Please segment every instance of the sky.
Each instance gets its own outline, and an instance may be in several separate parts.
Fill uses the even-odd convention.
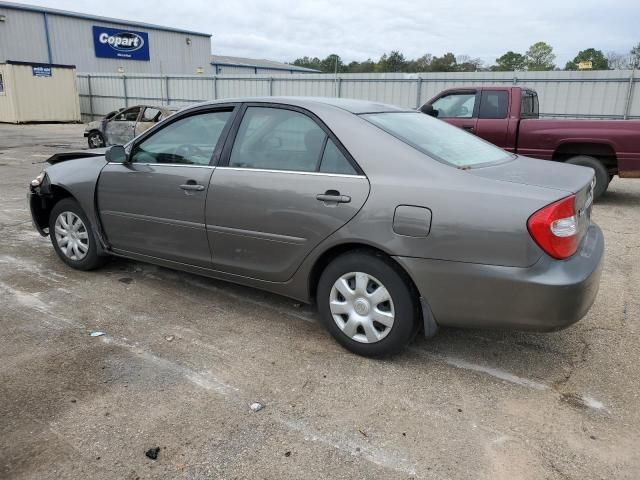
[[[530,45],[538,41],[545,41],[553,46],[557,65],[562,66],[581,50],[592,47],[607,52],[628,53],[632,46],[640,43],[640,0],[541,0],[533,1],[455,0],[375,0],[343,1],[307,0],[234,0],[218,1],[196,0],[110,0],[106,2],[70,0],[30,0],[25,3],[98,15],[175,27],[212,34],[212,49],[214,54],[258,58],[289,62],[306,55],[323,58],[336,52],[345,61],[377,60],[383,53],[398,49],[407,58],[416,58],[428,53],[440,56],[446,52],[480,58],[488,65],[508,50],[524,53]]]

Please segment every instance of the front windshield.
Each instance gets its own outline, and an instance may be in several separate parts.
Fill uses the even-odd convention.
[[[365,114],[361,116],[368,121],[413,147],[435,159],[457,167],[470,167],[482,164],[504,161],[514,157],[511,154],[467,132],[425,114],[416,112],[391,112],[385,113]]]

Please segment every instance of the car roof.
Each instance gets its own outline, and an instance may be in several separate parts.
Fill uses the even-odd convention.
[[[313,109],[314,106],[325,105],[335,107],[356,114],[390,112],[414,111],[414,110],[378,102],[366,100],[360,100],[344,98],[324,97],[273,97],[249,97],[228,99],[205,102],[198,105],[213,105],[221,103],[265,103],[289,105],[298,106],[304,108]]]

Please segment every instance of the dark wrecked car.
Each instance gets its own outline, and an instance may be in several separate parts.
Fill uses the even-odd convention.
[[[371,356],[390,354],[404,348],[421,328],[427,337],[434,334],[438,325],[462,327],[502,327],[545,331],[563,328],[581,319],[592,305],[599,287],[604,245],[603,233],[591,220],[594,184],[594,170],[579,166],[530,159],[507,152],[453,126],[424,114],[374,102],[337,99],[266,97],[206,103],[184,109],[139,136],[126,147],[115,146],[104,152],[65,153],[49,159],[49,166],[30,184],[30,203],[35,226],[42,235],[49,235],[59,258],[73,268],[86,270],[98,267],[112,254],[264,289],[305,302],[316,302],[324,325],[343,346],[356,353]]]
[[[139,105],[128,108],[122,108],[116,111],[112,111],[100,120],[89,122],[85,128],[84,135],[87,139],[89,148],[100,148],[112,145],[122,145],[127,143],[138,135],[147,130],[163,119],[167,118],[177,111],[177,107]]]

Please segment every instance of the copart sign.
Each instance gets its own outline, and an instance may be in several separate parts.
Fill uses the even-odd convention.
[[[148,33],[144,32],[117,29],[98,26],[93,26],[93,36],[95,53],[96,57],[148,61],[150,60]]]

